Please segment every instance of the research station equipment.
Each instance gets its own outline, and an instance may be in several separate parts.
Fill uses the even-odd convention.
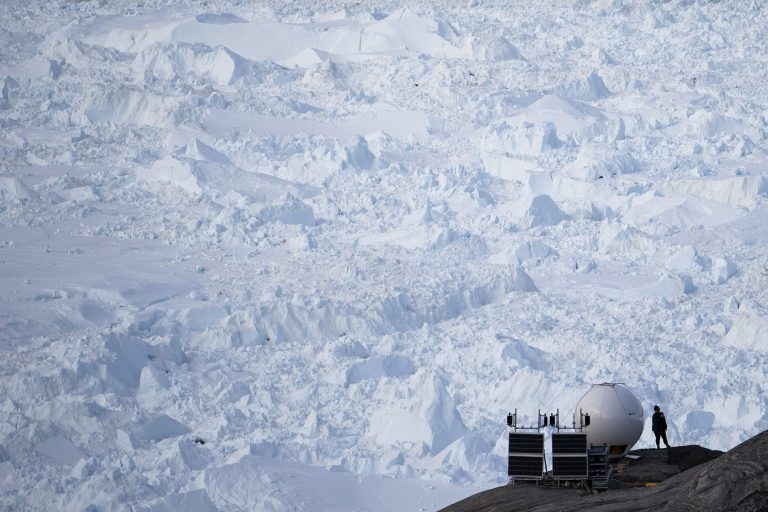
[[[581,398],[576,405],[571,426],[561,425],[559,409],[556,414],[538,413],[536,424],[527,426],[519,424],[517,410],[507,416],[509,432],[508,476],[511,484],[518,480],[532,480],[538,483],[543,479],[546,471],[545,447],[543,430],[551,433],[552,464],[551,479],[558,481],[580,480],[585,486],[589,480],[592,490],[607,490],[611,474],[609,460],[623,457],[638,441],[643,432],[644,412],[640,400],[626,385],[619,383],[594,384]]]
[[[621,458],[635,445],[642,435],[644,424],[644,411],[639,398],[626,385],[619,383],[603,383],[594,385],[581,397],[575,408],[590,416],[591,420],[590,425],[585,428],[588,446],[607,446],[611,458]]]

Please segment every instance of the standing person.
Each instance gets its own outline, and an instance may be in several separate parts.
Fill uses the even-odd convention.
[[[667,425],[665,417],[659,406],[655,404],[654,409],[655,411],[652,417],[652,431],[654,432],[656,441],[657,449],[660,449],[660,438],[663,439],[665,445],[668,449],[670,447],[666,435]]]

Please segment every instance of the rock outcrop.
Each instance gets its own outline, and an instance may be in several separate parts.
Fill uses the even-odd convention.
[[[529,511],[544,512],[569,511],[628,512],[655,511],[682,512],[703,511],[754,512],[768,510],[768,430],[748,440],[724,454],[696,446],[675,447],[668,450],[640,450],[632,453],[640,455],[641,459],[617,466],[609,491],[594,495],[578,489],[528,484],[507,485],[479,493],[446,508],[441,512],[494,512]]]

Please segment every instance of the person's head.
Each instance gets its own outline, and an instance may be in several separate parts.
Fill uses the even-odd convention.
[[[656,412],[660,412],[660,407],[657,405],[654,406],[654,411]]]

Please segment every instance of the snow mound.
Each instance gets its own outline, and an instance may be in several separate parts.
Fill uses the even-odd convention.
[[[378,379],[384,377],[406,377],[413,374],[416,370],[412,361],[407,357],[395,355],[373,357],[362,362],[352,365],[346,372],[346,386],[354,384],[366,379]]]
[[[631,255],[635,257],[642,256],[648,257],[657,253],[658,247],[656,240],[651,236],[638,229],[631,226],[627,226],[611,222],[601,226],[598,241],[598,245],[600,252],[607,254],[618,254]]]
[[[421,381],[413,391],[413,398],[406,400],[397,408],[380,410],[373,416],[368,433],[382,446],[397,445],[403,443],[423,443],[432,455],[438,453],[454,441],[464,435],[467,431],[453,401],[440,378],[434,375],[421,375]]]
[[[59,464],[72,465],[76,464],[79,460],[87,457],[80,449],[76,447],[72,441],[58,432],[57,434],[40,441],[35,444],[35,451],[39,454]]]
[[[524,363],[507,379],[494,383],[493,389],[487,391],[490,399],[501,404],[514,404],[521,411],[534,411],[540,407],[546,407],[547,403],[551,402],[575,404],[579,398],[581,391],[554,379],[538,370]]]
[[[286,244],[292,252],[297,253],[316,249],[318,245],[316,240],[312,233],[307,232],[293,237],[286,242]]]
[[[711,431],[715,420],[715,414],[709,411],[699,410],[695,410],[689,412],[686,416],[683,426],[684,430],[698,436],[705,436]]]
[[[672,272],[695,273],[701,272],[704,268],[709,266],[709,263],[699,256],[695,248],[691,246],[685,246],[676,251],[665,263],[664,268]]]
[[[495,62],[500,61],[518,60],[522,61],[526,60],[517,48],[513,45],[505,38],[500,35],[495,37],[488,37],[475,40],[472,45],[473,54],[476,59]]]
[[[555,225],[568,218],[549,195],[536,195],[531,200],[524,212],[522,222],[526,228],[545,225]]]
[[[18,81],[10,76],[5,76],[0,82],[0,109],[6,109],[10,107],[10,103],[11,97],[13,92],[18,89],[19,85]]]
[[[56,37],[51,39],[43,54],[51,61],[52,61],[80,68],[87,68],[96,63],[109,65],[114,62],[120,62],[129,61],[132,57],[131,55],[122,53],[111,48],[107,48],[97,45],[90,45],[71,37],[66,37],[60,38]]]
[[[306,48],[295,55],[289,58],[281,60],[279,63],[289,68],[311,68],[325,63],[331,60],[331,54],[315,48]]]
[[[110,30],[100,43],[124,52],[140,52],[156,43],[179,42],[193,44],[203,44],[210,47],[223,47],[250,60],[284,62],[311,48],[334,55],[349,56],[361,56],[422,54],[439,57],[465,57],[466,49],[455,46],[451,41],[458,39],[458,33],[448,24],[420,16],[407,8],[403,8],[380,20],[362,24],[356,19],[339,20],[321,28],[308,24],[295,24],[238,20],[234,23],[228,20],[232,18],[211,17],[207,15],[155,24],[155,26],[135,29],[118,27]],[[212,23],[212,19],[227,21]]]
[[[190,491],[181,493],[171,494],[163,498],[150,503],[149,506],[150,510],[158,512],[176,512],[180,511],[189,512],[217,512],[219,510],[211,500],[205,489],[197,489]]]
[[[457,237],[456,232],[443,226],[437,225],[427,225],[425,226],[406,226],[400,229],[378,234],[365,235],[359,239],[360,243],[367,246],[380,245],[395,245],[407,249],[421,249],[435,251],[446,247],[453,243]]]
[[[537,348],[531,346],[523,341],[512,338],[496,335],[501,343],[500,356],[502,360],[516,365],[522,367],[527,367],[537,371],[548,372],[551,366],[548,355],[543,351]]]
[[[547,120],[537,124],[526,120],[519,116],[514,118],[503,119],[490,125],[484,132],[480,144],[480,156],[486,171],[492,176],[515,181],[526,181],[528,174],[538,170],[537,166],[524,158],[539,156],[562,147],[562,142],[557,136],[557,127]]]
[[[572,178],[585,181],[590,181],[633,172],[637,169],[638,165],[634,158],[625,151],[619,150],[615,144],[583,144],[575,161],[563,167],[566,174]]]
[[[714,284],[722,284],[732,277],[736,272],[736,268],[735,264],[722,258],[716,258],[714,261],[709,258],[700,256],[693,246],[688,245],[679,249],[666,260],[664,267],[667,270],[674,273],[689,274],[700,274],[705,272]]]
[[[592,101],[608,97],[612,94],[605,85],[602,78],[593,70],[585,79],[575,80],[571,82],[559,85],[555,89],[554,93],[564,97],[584,101]]]
[[[136,176],[138,180],[154,186],[168,185],[192,195],[237,193],[254,201],[265,202],[273,202],[287,198],[292,200],[292,196],[306,196],[305,188],[287,181],[257,172],[249,172],[232,165],[227,157],[195,138],[185,147],[179,148],[176,152],[157,161],[151,167],[137,169]],[[312,224],[314,219],[309,206],[304,205],[289,216],[284,218],[284,222],[304,224]]]
[[[553,248],[548,245],[538,241],[531,241],[521,245],[514,251],[517,258],[521,263],[526,261],[533,260],[539,262],[547,258],[559,256]]]
[[[187,468],[194,470],[201,470],[206,468],[212,461],[212,456],[210,450],[209,450],[199,443],[188,439],[181,439],[178,443],[179,454]]]
[[[726,176],[724,177],[714,177],[695,180],[680,180],[672,182],[664,182],[659,184],[659,189],[669,195],[683,196],[688,194],[729,205],[750,208],[754,207],[763,198],[768,197],[768,176]]]
[[[133,432],[133,436],[137,439],[147,441],[161,441],[161,440],[180,436],[189,433],[189,429],[178,421],[165,414],[161,414],[140,426]]]
[[[106,364],[106,373],[111,383],[130,388],[138,388],[144,380],[145,387],[153,385],[161,387],[167,379],[163,365],[167,363],[180,364],[185,358],[178,341],[152,345],[140,339],[125,335],[112,335],[106,341],[105,345],[114,355]],[[148,366],[159,370],[159,375],[153,375],[149,372],[145,372]]]
[[[113,124],[142,125],[164,127],[174,122],[179,100],[146,93],[135,89],[127,88],[106,90],[98,87],[88,89],[79,111],[74,117],[84,124]]]
[[[479,283],[454,283],[440,281],[428,289],[417,288],[392,294],[361,305],[335,302],[325,303],[320,308],[309,305],[298,296],[289,301],[271,299],[234,317],[232,322],[241,327],[240,338],[255,343],[260,343],[267,338],[274,344],[297,339],[312,339],[325,340],[338,338],[342,333],[351,331],[371,335],[379,335],[395,332],[403,332],[457,317],[470,310],[501,302],[511,293],[532,293],[538,291],[531,277],[522,269],[513,267],[490,277]]]
[[[768,332],[768,313],[763,308],[747,306],[739,307],[738,313],[735,317],[733,326],[723,338],[722,342],[726,345],[743,350],[752,351],[764,354],[768,354],[768,343],[766,343],[766,332]]]
[[[307,464],[301,464],[260,455],[246,455],[235,463],[207,469],[199,474],[191,485],[195,488],[206,490],[214,504],[222,511],[259,511],[282,512],[311,510],[326,511],[349,511],[353,510],[383,512],[395,509],[417,510],[426,502],[434,499],[435,493],[450,486],[432,480],[426,490],[423,480],[411,478],[393,478],[374,475],[362,476],[344,471],[337,466],[328,469]],[[442,498],[441,503],[447,504],[467,494],[454,491],[453,496]]]
[[[15,176],[9,175],[0,175],[0,198],[6,201],[23,201],[35,199],[35,193],[25,184]]]
[[[132,68],[139,79],[146,82],[165,81],[172,81],[178,79],[183,79],[188,75],[192,75],[196,82],[203,84],[208,83],[223,86],[232,84],[242,77],[251,74],[253,70],[249,62],[239,55],[224,47],[211,48],[203,44],[165,43],[158,43],[147,48],[139,53],[132,64]]]
[[[346,148],[346,162],[353,167],[363,170],[368,169],[374,164],[375,157],[369,148],[366,139],[360,136],[357,136],[350,142]]]
[[[482,149],[485,155],[489,156],[515,154],[534,156],[559,148],[563,143],[558,139],[556,126],[550,122],[545,122],[538,124],[533,123],[520,118],[512,118],[503,120],[488,127],[483,135],[482,142]]]
[[[612,299],[619,299],[629,301],[633,301],[651,298],[652,299],[660,299],[664,301],[692,293],[696,289],[692,279],[689,275],[685,274],[666,273],[654,281],[638,286],[630,286],[626,287],[618,286],[595,286],[594,289],[599,294]],[[651,276],[647,276],[646,279],[650,280]]]
[[[216,163],[223,165],[233,165],[231,161],[227,156],[211,147],[194,136],[188,143],[176,149],[174,153],[178,156],[194,160]]]
[[[201,186],[201,181],[205,181],[205,171],[201,172],[193,160],[186,159],[182,159],[172,156],[168,156],[154,163],[150,169],[138,169],[136,172],[137,179],[151,184],[155,183],[172,185],[185,191],[191,194],[200,194],[204,191]]]
[[[722,284],[732,277],[736,274],[736,265],[733,263],[723,258],[718,258],[712,259],[699,255],[695,248],[689,245],[687,245],[677,250],[664,264],[664,268],[671,272],[686,274],[701,274],[705,271],[714,284]]]
[[[675,297],[693,292],[695,288],[690,277],[683,275],[669,273],[664,275],[655,282],[645,286],[633,290],[634,294],[645,296],[670,298]]]
[[[706,199],[689,194],[668,197],[662,196],[657,193],[650,192],[632,198],[629,207],[623,212],[622,217],[623,222],[638,226],[648,223],[656,224],[679,230],[685,230],[696,226],[711,227],[729,223],[735,220],[742,215],[744,209],[719,202]]]
[[[717,139],[725,136],[734,135],[745,135],[753,140],[759,140],[760,136],[758,131],[733,118],[728,117],[706,110],[698,110],[680,123],[669,128],[670,133],[680,135],[684,135],[699,139]]]
[[[715,284],[722,284],[735,275],[737,271],[737,267],[735,263],[729,261],[723,258],[715,258],[711,266],[710,273],[710,277]]]
[[[489,257],[489,262],[494,264],[507,265],[516,265],[531,262],[538,264],[549,258],[557,258],[558,254],[553,248],[548,245],[538,241],[530,241],[520,245],[516,248],[510,248]]]
[[[420,16],[406,7],[399,10],[387,17],[366,27],[360,34],[359,41],[359,52],[380,54],[387,53],[414,52],[433,56],[452,57],[463,57],[463,51],[452,45],[448,38],[456,35],[453,28],[446,24]]]
[[[470,473],[477,468],[487,464],[491,457],[490,453],[493,448],[493,443],[485,436],[474,432],[470,432],[454,442],[441,452],[431,458],[427,458],[420,466],[434,470],[434,474],[445,473],[450,475],[451,479],[456,482],[471,481]]]
[[[558,135],[565,140],[577,144],[600,139],[610,141],[622,140],[625,136],[625,126],[623,118],[616,114],[606,113],[594,107],[571,98],[567,98],[556,95],[545,95],[526,107],[509,122],[513,124],[525,121],[539,125],[550,123],[554,124]]]
[[[564,174],[560,173],[538,171],[527,173],[527,184],[529,192],[535,195],[548,195],[559,200],[571,200],[586,201],[594,199],[600,201],[605,195],[607,186],[599,182],[590,182],[573,179]]]

